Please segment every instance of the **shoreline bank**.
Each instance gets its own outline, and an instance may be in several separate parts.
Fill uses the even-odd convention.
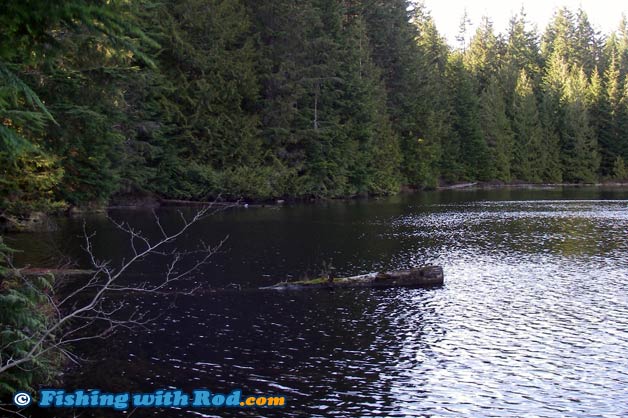
[[[330,198],[316,197],[287,197],[264,200],[246,199],[234,200],[228,199],[213,201],[174,199],[165,199],[153,194],[142,193],[113,196],[107,204],[97,205],[91,204],[80,207],[72,206],[63,211],[48,213],[38,211],[20,216],[0,215],[0,233],[42,232],[54,230],[56,226],[55,218],[71,217],[97,213],[105,213],[111,210],[143,210],[170,207],[203,207],[209,205],[222,209],[278,207],[286,205],[303,204],[315,204],[325,202],[379,199],[387,196],[369,195],[360,195]],[[398,193],[389,196],[405,195],[426,192],[431,192],[522,189],[599,188],[628,188],[628,181],[611,181],[592,183],[507,183],[490,181],[488,182],[465,182],[439,185],[435,188],[414,188],[407,186],[402,187]]]

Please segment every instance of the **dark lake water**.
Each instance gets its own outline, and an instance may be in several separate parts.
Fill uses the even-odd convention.
[[[229,236],[222,250],[193,280],[216,289],[236,285],[246,289],[271,284],[289,277],[315,276],[330,262],[336,275],[352,275],[430,263],[444,266],[446,286],[436,289],[410,289],[279,292],[243,290],[178,297],[174,306],[159,298],[132,298],[130,303],[150,313],[163,315],[154,327],[121,333],[105,342],[75,347],[86,360],[65,377],[65,387],[147,392],[162,388],[208,388],[221,393],[240,387],[246,394],[286,394],[287,406],[280,410],[139,410],[131,416],[400,417],[423,416],[584,417],[628,417],[628,190],[570,188],[432,192],[375,200],[230,210],[199,223],[179,244],[181,248],[193,246],[201,239],[211,244]],[[82,219],[64,221],[56,233],[12,236],[13,245],[29,250],[17,261],[45,264],[62,252],[86,263],[79,249]],[[116,261],[128,255],[128,243],[103,216],[89,216],[86,229],[96,232],[96,251],[101,258]],[[112,211],[110,216],[127,221],[146,232],[155,231],[150,211]],[[165,265],[150,260],[134,269],[128,280],[159,280]],[[179,215],[171,208],[158,212],[166,228],[175,228]],[[93,416],[123,416],[119,413],[98,411]]]

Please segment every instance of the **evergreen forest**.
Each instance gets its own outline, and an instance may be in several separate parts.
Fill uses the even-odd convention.
[[[463,17],[456,46],[447,44],[424,5],[406,0],[134,0],[26,0],[4,2],[0,15],[0,214],[6,216],[32,211],[52,211],[106,204],[113,196],[149,194],[167,199],[207,200],[219,196],[230,199],[325,198],[394,194],[403,188],[428,188],[461,182],[540,183],[586,183],[628,179],[628,20],[618,17],[618,30],[605,34],[597,32],[583,10],[558,9],[547,27],[540,31],[526,19],[525,9],[511,18],[505,33],[496,33],[491,20],[485,17],[471,34]]]

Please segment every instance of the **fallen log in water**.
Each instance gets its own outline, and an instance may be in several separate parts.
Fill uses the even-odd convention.
[[[261,289],[276,290],[288,290],[326,288],[348,288],[361,287],[380,288],[403,287],[427,287],[442,286],[444,283],[444,276],[442,267],[438,266],[425,266],[406,270],[402,270],[390,272],[384,272],[341,278],[321,278],[291,282],[281,282],[269,287],[264,287]]]
[[[80,269],[58,268],[32,268],[21,268],[14,271],[9,275],[20,275],[28,277],[37,276],[52,275],[56,277],[63,276],[82,276],[94,274],[97,271],[93,270]]]

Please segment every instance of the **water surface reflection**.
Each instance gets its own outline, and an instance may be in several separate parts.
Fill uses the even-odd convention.
[[[236,387],[252,393],[280,393],[288,396],[288,406],[281,410],[195,410],[196,416],[391,417],[426,416],[583,416],[628,416],[628,192],[593,189],[490,191],[424,194],[367,202],[336,202],[329,204],[229,212],[207,221],[189,235],[189,243],[198,238],[217,239],[229,233],[228,247],[196,279],[220,287],[232,282],[247,287],[263,286],[290,275],[316,274],[324,261],[332,260],[339,274],[353,274],[430,262],[444,265],[447,285],[437,290],[408,289],[289,292],[277,293],[258,291],[230,292],[179,298],[154,329],[121,335],[106,344],[87,344],[78,348],[94,360],[67,376],[68,387],[99,387],[112,391],[148,391],[168,387],[189,390],[205,387],[224,392]],[[98,251],[110,258],[122,257],[123,240],[102,220],[93,218],[89,224],[104,240]],[[149,230],[150,219],[140,212],[114,213]],[[153,299],[133,301],[148,311],[163,311],[163,301]],[[137,277],[148,278],[159,275],[158,265],[147,265],[134,272]],[[79,228],[72,221],[56,233],[71,242]],[[165,415],[163,411],[141,410],[132,416]],[[189,416],[191,411],[168,411],[168,416]],[[28,236],[21,238],[22,245],[30,245]]]

